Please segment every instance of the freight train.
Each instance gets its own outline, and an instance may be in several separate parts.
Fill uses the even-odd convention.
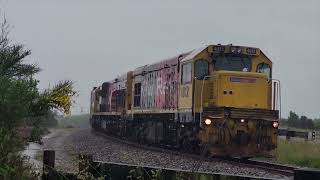
[[[280,82],[272,79],[272,61],[258,48],[217,44],[190,51],[156,63],[139,67],[135,69],[93,88],[91,92],[90,123],[93,129],[114,136],[143,144],[173,149],[185,152],[213,156],[250,157],[269,154],[277,145],[277,132],[279,123],[280,105]]]

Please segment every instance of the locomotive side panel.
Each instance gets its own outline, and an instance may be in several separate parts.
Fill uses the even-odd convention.
[[[178,70],[178,57],[176,57],[171,59],[160,62],[160,63],[144,67],[135,71],[134,70],[133,87],[133,93],[135,96],[134,101],[134,105],[135,113],[144,113],[148,112],[157,113],[172,112],[177,110],[178,94],[177,92],[179,75]]]

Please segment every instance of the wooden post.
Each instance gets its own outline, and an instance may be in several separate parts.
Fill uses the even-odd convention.
[[[54,174],[55,158],[55,151],[51,150],[44,150],[43,155],[43,179],[47,179],[49,180],[53,178]]]
[[[46,171],[52,171],[53,168],[54,170],[55,160],[55,151],[49,150],[45,150],[43,153],[43,170]]]
[[[175,178],[175,171],[169,170],[167,170],[163,169],[161,174],[164,180],[174,180]]]
[[[213,176],[213,180],[220,180],[221,179],[221,175],[215,174],[213,175],[211,176]]]

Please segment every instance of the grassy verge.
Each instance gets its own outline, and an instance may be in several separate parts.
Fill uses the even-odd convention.
[[[274,152],[276,159],[279,163],[292,164],[300,166],[316,168],[320,168],[320,144],[316,144],[311,142],[299,141],[291,141],[279,139],[278,142],[278,147]]]

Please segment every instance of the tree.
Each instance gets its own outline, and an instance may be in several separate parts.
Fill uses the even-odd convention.
[[[314,128],[318,130],[320,130],[320,117],[319,119],[315,119],[314,122]]]
[[[312,129],[314,128],[314,124],[313,120],[308,118],[309,117],[303,116],[300,117],[299,127],[302,128],[308,129]]]
[[[280,125],[283,126],[288,126],[288,120],[284,118],[281,118],[280,121]]]
[[[308,118],[306,124],[306,128],[309,129],[314,129],[314,124],[313,120]]]
[[[292,127],[297,127],[299,123],[299,116],[295,113],[292,111],[290,111],[289,114],[288,121],[288,125]]]
[[[299,116],[295,113],[292,111],[290,111],[289,116],[287,121],[288,125],[288,126],[300,128],[307,129],[314,129],[315,127],[315,122],[311,119],[306,116],[304,116],[304,115],[299,118]]]
[[[307,124],[308,118],[305,116],[301,116],[300,119],[299,124],[298,122],[298,127],[303,128],[307,128]]]
[[[69,113],[72,103],[72,98],[76,93],[73,89],[73,85],[72,81],[60,81],[51,89],[47,89],[41,93],[36,86],[40,82],[34,78],[34,75],[40,71],[40,68],[35,64],[27,63],[25,59],[31,54],[30,50],[24,48],[24,46],[19,44],[12,44],[8,38],[9,30],[9,26],[5,19],[1,24],[0,45],[0,128],[0,180],[4,177],[9,177],[13,179],[21,179],[23,171],[20,171],[22,161],[19,161],[20,156],[18,152],[22,149],[23,145],[17,136],[16,129],[17,127],[26,122],[34,126],[37,126],[42,117],[47,115],[51,110],[56,109],[65,113]]]
[[[32,77],[32,76],[40,71],[40,69],[37,65],[33,64],[29,64],[25,63],[25,57],[29,56],[32,52],[29,50],[24,49],[23,45],[19,44],[16,44],[12,45],[8,37],[9,31],[9,26],[6,20],[3,20],[5,21],[1,23],[0,46],[0,75],[1,77],[5,77],[19,79],[23,79]]]

